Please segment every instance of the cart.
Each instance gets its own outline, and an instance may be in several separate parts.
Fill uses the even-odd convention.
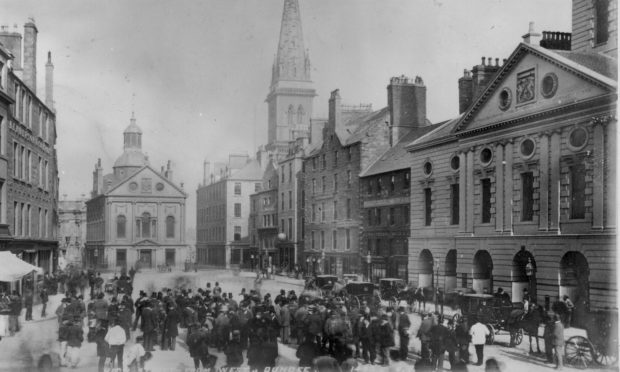
[[[375,284],[368,282],[350,282],[345,286],[346,296],[347,301],[351,308],[355,308],[360,309],[363,302],[366,301],[370,307],[378,307],[380,303],[380,299],[375,293]]]
[[[379,280],[379,285],[380,297],[382,301],[387,301],[390,307],[394,307],[398,305],[399,301],[408,295],[408,289],[405,280],[397,278],[383,278]]]
[[[611,311],[602,311],[590,312],[585,326],[587,337],[579,336],[574,336],[568,339],[565,344],[565,363],[578,368],[587,368],[594,365],[607,366],[612,366],[618,363],[618,315],[617,311]]]
[[[460,321],[461,316],[466,317],[472,322],[476,320],[486,325],[491,334],[487,337],[487,344],[493,344],[495,336],[502,330],[509,331],[513,345],[518,345],[522,342],[523,336],[523,330],[518,327],[509,327],[509,321],[513,315],[513,311],[520,309],[514,306],[512,302],[503,298],[496,297],[489,294],[463,294],[460,298],[461,314],[454,314],[453,319],[455,324]]]

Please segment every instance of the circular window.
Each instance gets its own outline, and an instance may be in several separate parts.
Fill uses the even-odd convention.
[[[156,190],[161,191],[164,189],[164,184],[160,182],[161,183],[157,183],[156,186]]]
[[[499,95],[499,108],[502,110],[506,110],[510,107],[512,100],[512,93],[510,89],[508,88],[503,88]]]
[[[456,156],[453,156],[450,162],[451,169],[455,171],[459,169],[460,167],[460,159],[458,155],[454,155]]]
[[[432,172],[432,165],[430,161],[428,161],[424,164],[423,169],[423,171],[426,176],[429,176]]]
[[[527,158],[529,158],[533,156],[535,151],[536,146],[534,141],[530,138],[525,138],[525,139],[521,141],[520,148],[520,152],[522,157]]]
[[[482,150],[480,154],[480,160],[482,164],[486,166],[486,165],[490,164],[491,160],[492,160],[493,156],[491,149],[487,147]]]
[[[556,74],[552,73],[548,73],[543,77],[541,85],[541,92],[544,98],[548,98],[552,97],[556,93],[558,86],[558,79]]]
[[[577,127],[570,132],[569,137],[569,146],[573,151],[577,151],[582,149],[586,145],[588,138],[588,134],[585,128],[581,127]]]
[[[138,186],[139,185],[135,182],[131,182],[129,185],[129,189],[132,191],[133,191],[137,190]]]

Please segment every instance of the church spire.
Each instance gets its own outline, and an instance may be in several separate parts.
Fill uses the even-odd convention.
[[[308,52],[304,47],[303,34],[299,6],[298,0],[285,0],[284,3],[280,35],[276,59],[275,58],[272,75],[272,83],[282,80],[310,81],[310,62]]]

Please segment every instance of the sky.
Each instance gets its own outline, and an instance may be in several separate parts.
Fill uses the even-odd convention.
[[[128,126],[132,110],[143,132],[143,150],[156,170],[171,159],[174,169],[174,181],[183,184],[187,193],[188,229],[195,226],[196,190],[203,177],[203,160],[224,161],[230,153],[255,154],[257,147],[267,140],[267,106],[265,102],[271,77],[271,69],[278,42],[284,0],[19,0],[0,0],[0,23],[23,33],[23,24],[32,16],[38,28],[38,93],[44,98],[44,76],[47,51],[51,51],[55,70],[54,100],[57,112],[58,154],[61,199],[88,198],[92,189],[92,172],[99,157],[106,173],[110,173],[114,162],[122,153],[122,132]],[[305,47],[309,50],[312,67],[312,78],[317,92],[312,117],[326,117],[329,92],[338,88],[344,104],[372,103],[374,109],[386,107],[388,78],[401,75],[422,77],[427,88],[427,116],[433,124],[458,115],[457,79],[484,57],[506,59],[522,40],[530,22],[535,22],[537,31],[571,31],[571,0],[299,0]]]

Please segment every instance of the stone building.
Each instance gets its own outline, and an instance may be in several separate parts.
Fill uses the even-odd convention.
[[[119,270],[137,267],[144,269],[154,268],[159,266],[182,267],[187,259],[188,248],[185,242],[186,209],[185,205],[187,194],[173,182],[173,170],[170,162],[158,172],[150,166],[147,156],[142,151],[142,131],[137,125],[133,113],[130,124],[124,132],[124,152],[114,163],[113,173],[104,175],[100,158],[95,166],[93,174],[93,185],[92,198],[87,201],[87,226],[86,259],[89,266]]]
[[[11,53],[7,61],[6,57],[0,69],[3,101],[10,101],[10,110],[0,114],[0,199],[0,240],[7,242],[6,247],[25,261],[42,268],[47,273],[56,269],[58,257],[57,219],[58,201],[58,172],[56,148],[56,117],[53,98],[53,66],[49,51],[47,57],[44,101],[37,93],[37,41],[38,29],[31,18],[24,26],[24,37],[16,31],[12,32],[4,25],[0,31],[0,42],[5,48],[2,54]]]
[[[521,300],[525,287],[541,303],[568,294],[576,305],[575,316],[578,325],[586,311],[616,306],[617,290],[615,275],[617,260],[615,216],[617,60],[600,52],[617,51],[616,38],[617,22],[615,17],[616,1],[601,1],[608,6],[607,18],[592,13],[598,31],[605,24],[608,30],[607,47],[597,43],[582,43],[592,35],[588,28],[579,21],[573,23],[573,34],[545,32],[539,46],[540,35],[530,26],[529,32],[461,116],[449,121],[408,145],[407,149],[412,153],[411,234],[409,245],[409,279],[422,286],[438,286],[447,290],[457,287],[469,287],[478,292],[492,292],[501,286],[510,294],[513,302]],[[575,1],[573,9],[595,11],[590,1]]]
[[[249,257],[248,252],[249,248],[248,229],[248,222],[250,214],[250,195],[261,189],[263,170],[260,162],[256,159],[250,159],[247,154],[230,154],[228,164],[215,166],[212,173],[210,163],[205,162],[203,184],[197,188],[197,215],[196,264],[230,268],[233,265],[239,265],[245,257]]]
[[[433,129],[438,125],[431,125],[426,116],[426,87],[420,77],[412,79],[403,76],[391,78],[388,87],[388,105],[390,121],[390,147],[373,161],[369,167],[363,170],[360,175],[361,219],[362,223],[360,243],[360,253],[364,258],[365,267],[364,274],[376,281],[381,278],[397,278],[408,279],[408,238],[410,234],[410,189],[416,189],[417,185],[411,185],[411,155],[404,146]]]
[[[86,241],[86,205],[85,200],[60,200],[58,211],[59,227],[58,238],[60,254],[64,257],[65,264],[70,264],[78,267],[82,267],[83,263],[84,250]]]
[[[278,223],[279,204],[278,201],[278,187],[279,175],[273,161],[269,161],[264,172],[260,188],[257,192],[250,195],[249,236],[250,244],[249,257],[243,257],[243,262],[254,268],[280,267],[280,258],[276,244],[278,240],[279,231],[283,228]]]
[[[359,236],[361,224],[359,175],[362,170],[370,166],[376,157],[385,151],[389,146],[389,112],[388,108],[372,111],[370,105],[362,105],[358,107],[342,106],[339,91],[334,90],[329,100],[329,117],[320,143],[313,144],[303,162],[305,238],[304,255],[308,271],[334,274],[359,273],[361,256]]]

